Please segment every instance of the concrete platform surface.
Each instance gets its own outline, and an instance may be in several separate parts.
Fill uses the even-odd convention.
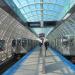
[[[71,75],[75,75],[75,72],[69,67],[62,62],[62,61],[57,55],[53,54],[53,52],[49,50],[47,50],[45,60],[45,72],[46,70],[45,74],[43,74],[42,66],[43,60],[42,62],[42,57],[40,57],[40,49],[38,46],[38,48],[34,50],[34,51],[28,58],[28,59],[21,63],[20,66],[16,71],[15,73],[14,71],[14,75]]]

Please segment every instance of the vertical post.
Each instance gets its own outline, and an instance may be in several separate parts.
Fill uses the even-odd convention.
[[[43,28],[44,24],[43,26],[43,21],[41,21],[41,28]]]
[[[43,43],[42,48],[42,73],[45,74],[46,73],[45,70],[46,72],[45,67],[45,50],[44,41],[44,37],[42,37],[42,45]],[[41,21],[41,27],[43,27],[43,21]]]

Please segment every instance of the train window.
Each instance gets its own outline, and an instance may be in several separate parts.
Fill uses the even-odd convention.
[[[12,40],[12,47],[15,47],[16,45],[16,40],[14,40],[16,39]]]
[[[29,38],[28,41],[28,46],[30,42],[29,43]]]
[[[0,40],[0,51],[3,51],[5,47],[5,40]]]
[[[73,44],[74,39],[70,37],[70,38],[63,39],[62,44],[66,46],[74,45]]]
[[[72,38],[69,40],[70,46],[74,46],[73,45],[74,41],[73,43],[74,39]]]
[[[67,47],[68,41],[64,41],[63,44],[64,45],[66,45]]]
[[[21,39],[18,39],[17,42],[17,46],[21,46]]]
[[[28,44],[31,45],[31,39],[28,39]]]
[[[26,47],[27,41],[25,38],[23,39],[22,40],[22,46],[25,47]]]

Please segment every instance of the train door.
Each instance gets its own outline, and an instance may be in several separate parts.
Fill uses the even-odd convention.
[[[70,41],[68,37],[62,37],[62,53],[65,55],[69,55],[70,53]]]
[[[70,49],[70,55],[74,55],[75,57],[75,46],[74,41],[75,43],[74,37],[70,37],[69,45]]]
[[[5,40],[0,40],[0,62],[4,61],[6,59],[4,51],[5,51]]]
[[[27,40],[28,39],[24,38],[22,40],[22,48],[21,52],[23,53],[27,53]]]
[[[26,48],[27,44],[27,40],[28,39],[24,38],[22,40],[22,47],[25,48]]]
[[[22,40],[21,39],[17,39],[16,42],[16,53],[20,53],[21,51],[22,44]]]
[[[13,40],[12,41],[12,48],[13,54],[15,52],[17,43],[16,39],[15,39]]]

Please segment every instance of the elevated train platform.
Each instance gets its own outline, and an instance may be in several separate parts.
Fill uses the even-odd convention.
[[[75,0],[0,0],[0,75],[75,75]],[[48,50],[46,52],[45,47],[47,48],[48,46]],[[40,47],[38,46],[39,44],[40,46]],[[49,47],[50,46],[52,47]]]
[[[40,53],[41,48],[40,47],[36,47],[35,49],[30,52],[26,55],[14,65],[4,73],[2,74],[5,75],[75,75],[75,71],[69,66],[71,65],[66,65],[67,64],[68,64],[66,61],[63,62],[63,59],[61,59],[61,56],[57,54],[55,53],[57,52],[55,52],[50,48],[49,47],[46,53],[45,62],[45,71],[47,72],[43,73],[42,70],[42,65],[43,61],[42,57]],[[65,65],[65,63],[66,62],[66,63]]]

